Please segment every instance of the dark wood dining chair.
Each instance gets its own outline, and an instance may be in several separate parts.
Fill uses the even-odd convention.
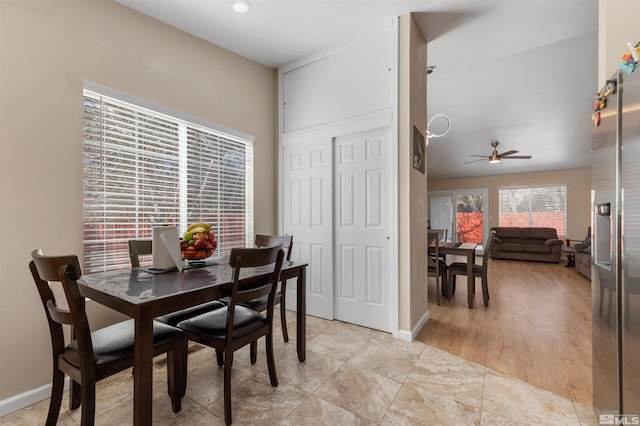
[[[484,248],[482,265],[472,264],[473,276],[481,278],[482,284],[483,298],[484,306],[487,307],[489,303],[488,276],[488,266],[491,248],[493,243],[496,231],[491,231]],[[456,275],[467,275],[467,262],[455,262],[449,265],[449,288],[453,295],[455,291],[455,285]],[[475,292],[475,283],[473,288],[467,290]]]
[[[198,305],[157,317],[156,320],[169,325],[174,326],[180,322],[191,317],[213,310],[226,306],[222,301],[215,300],[217,301],[211,301]],[[129,255],[132,267],[139,267],[140,265],[139,256],[152,254],[152,240],[128,240],[129,251]]]
[[[152,255],[152,239],[135,239],[128,241],[129,255],[132,267],[140,267],[140,261],[139,257],[145,255]]]
[[[65,373],[71,380],[69,405],[72,410],[82,406],[81,425],[93,425],[95,416],[96,382],[133,366],[134,356],[134,337],[135,327],[134,320],[128,320],[91,332],[85,308],[85,299],[80,293],[77,282],[81,275],[81,271],[77,256],[73,255],[61,256],[45,256],[38,250],[34,250],[29,266],[43,305],[48,322],[52,347],[53,374],[52,383],[52,390],[46,426],[54,426],[57,421],[62,401]],[[182,353],[184,346],[181,329],[157,322],[153,322],[154,356],[167,353],[167,368],[168,392],[171,398],[173,412],[181,411],[181,400],[185,393],[186,385],[186,354]],[[69,309],[65,309],[57,302],[51,287],[52,283],[58,283],[62,286]],[[71,326],[72,340],[69,344],[65,344],[63,325]]]
[[[436,287],[436,301],[439,306],[441,302],[441,298],[443,294],[448,298],[449,290],[447,289],[448,277],[448,267],[445,261],[441,257],[439,250],[439,234],[431,229],[428,233],[427,247],[428,245],[427,267],[428,277],[435,277]]]
[[[232,273],[233,281],[228,306],[179,322],[178,327],[184,331],[185,345],[183,352],[186,358],[186,339],[215,348],[218,358],[218,365],[223,357],[224,371],[224,420],[227,425],[232,424],[231,383],[231,376],[233,361],[233,352],[249,344],[251,352],[256,352],[257,340],[265,335],[267,362],[271,385],[276,388],[278,384],[273,348],[273,330],[274,302],[285,251],[278,247],[244,248],[232,248],[228,264],[233,268]],[[266,316],[240,304],[266,295],[268,296]],[[267,268],[269,273],[257,278],[241,282],[240,276],[243,269],[256,267]]]
[[[291,257],[292,247],[292,236],[273,236],[257,234],[255,237],[255,245],[258,247],[281,246],[285,251],[285,260],[289,261]],[[280,287],[276,292],[274,305],[280,304],[280,317],[283,339],[286,343],[289,340],[286,322],[286,280],[281,280]],[[267,302],[268,296],[265,296],[240,304],[262,313],[267,307]]]

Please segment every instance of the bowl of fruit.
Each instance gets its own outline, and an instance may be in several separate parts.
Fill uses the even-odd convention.
[[[188,227],[184,234],[180,243],[181,252],[183,259],[190,261],[202,261],[212,255],[217,246],[217,242],[209,224],[203,223],[194,223]]]

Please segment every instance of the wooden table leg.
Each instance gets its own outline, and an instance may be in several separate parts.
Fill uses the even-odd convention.
[[[473,265],[475,262],[475,249],[467,253],[467,277],[468,291],[467,289],[468,297],[468,306],[471,310],[474,304],[474,300],[475,294],[474,295],[475,282],[475,278],[473,272]]]
[[[144,315],[140,315],[135,321],[134,362],[134,390],[133,413],[133,424],[137,426],[148,425],[152,425],[152,386],[153,382],[152,373],[153,349],[153,318],[144,318]]]
[[[300,362],[304,362],[306,358],[306,267],[300,267],[297,282],[297,306],[296,310],[297,314],[296,338],[298,357]]]

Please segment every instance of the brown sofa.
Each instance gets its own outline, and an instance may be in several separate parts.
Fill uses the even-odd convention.
[[[506,259],[549,262],[559,263],[563,241],[558,238],[555,228],[544,228],[532,227],[528,228],[510,227],[495,227],[491,229],[496,231],[495,238],[491,250],[491,257],[495,259]]]

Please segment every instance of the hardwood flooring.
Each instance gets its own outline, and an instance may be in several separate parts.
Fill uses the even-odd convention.
[[[443,299],[439,307],[435,302],[435,280],[429,277],[430,318],[418,335],[417,340],[567,398],[587,406],[592,406],[591,283],[573,268],[564,267],[564,262],[557,264],[491,259],[489,266],[489,308],[483,306],[480,280],[476,279],[475,309],[468,309],[467,300],[466,277],[459,275],[456,293],[451,300]]]

